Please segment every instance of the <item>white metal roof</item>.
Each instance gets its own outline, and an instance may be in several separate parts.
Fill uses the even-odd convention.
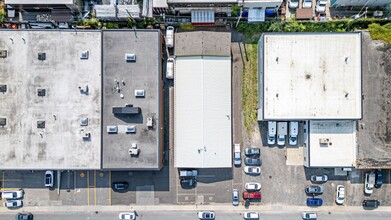
[[[5,4],[39,4],[72,4],[72,5],[74,4],[74,0],[32,0],[5,0]]]
[[[259,55],[264,58],[259,60],[260,64],[260,82],[263,86],[263,100],[260,100],[264,119],[360,119],[362,114],[361,63],[361,33],[293,33],[291,34],[265,34],[260,41],[263,48]]]
[[[309,151],[310,153],[309,158],[311,167],[351,167],[355,166],[356,156],[356,121],[310,121],[309,146]],[[327,142],[328,140],[328,144],[321,144],[320,141]]]
[[[232,149],[231,134],[231,57],[190,56],[188,57],[177,57],[175,64],[175,106],[174,127],[175,131],[174,140],[175,148],[174,153],[175,163],[175,167],[201,168],[226,167],[231,167],[232,161],[231,153]]]
[[[170,4],[192,3],[196,3],[200,4],[203,3],[207,4],[220,3],[237,3],[237,0],[167,0],[167,3]]]

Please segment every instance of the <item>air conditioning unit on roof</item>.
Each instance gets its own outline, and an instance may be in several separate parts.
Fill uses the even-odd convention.
[[[89,51],[82,51],[81,54],[80,59],[88,59],[89,57]]]
[[[135,90],[135,92],[134,92],[136,97],[144,97],[145,95],[145,91],[143,90]]]
[[[125,54],[125,59],[127,62],[132,61],[136,61],[136,55],[134,54]]]

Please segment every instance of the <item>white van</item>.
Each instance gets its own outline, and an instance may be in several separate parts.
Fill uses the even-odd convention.
[[[288,126],[287,122],[278,122],[277,125],[277,145],[284,146],[285,144],[285,137],[287,134],[287,126]]]
[[[289,145],[297,145],[298,129],[298,122],[291,121],[289,124]]]
[[[173,79],[174,77],[174,60],[173,58],[169,58],[167,59],[166,74],[166,78],[169,79]]]
[[[168,26],[166,32],[166,45],[169,49],[170,48],[174,47],[174,27],[170,26]]]
[[[273,145],[275,144],[276,128],[276,121],[269,121],[268,124],[268,130],[267,141],[268,145]]]

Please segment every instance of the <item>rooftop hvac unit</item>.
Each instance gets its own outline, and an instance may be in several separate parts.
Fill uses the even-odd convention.
[[[7,85],[0,85],[0,92],[5,93],[7,90]]]
[[[143,90],[135,90],[135,92],[134,92],[136,97],[144,97],[145,95],[145,91]]]
[[[137,148],[137,143],[132,143],[131,146],[133,149]]]
[[[80,125],[83,126],[87,126],[88,124],[88,118],[87,117],[85,118],[81,118],[80,121]]]
[[[83,138],[83,140],[87,140],[90,139],[91,135],[90,133],[84,133]]]
[[[129,133],[136,133],[136,126],[127,126],[126,132]]]
[[[7,50],[0,50],[0,58],[6,58],[7,56]]]
[[[0,118],[0,126],[6,126],[6,118]]]
[[[148,117],[147,120],[147,124],[146,122],[147,127],[152,127],[153,125],[153,121],[152,117]]]
[[[38,53],[38,60],[42,60],[40,61],[46,60],[46,53]]]
[[[89,51],[82,51],[81,54],[80,59],[88,59],[89,57]]]
[[[137,156],[139,154],[140,150],[136,148],[137,149],[130,148],[128,151],[129,155],[133,156]]]
[[[125,60],[128,62],[132,62],[136,61],[136,55],[134,54],[125,54]]]
[[[118,131],[118,130],[117,126],[107,126],[107,133],[117,133]]]
[[[37,95],[41,97],[45,96],[46,94],[46,90],[44,89],[38,89],[37,91]]]
[[[320,144],[329,144],[330,140],[327,138],[320,138],[319,141]]]
[[[44,127],[45,129],[45,121],[37,121],[37,128],[43,129]]]

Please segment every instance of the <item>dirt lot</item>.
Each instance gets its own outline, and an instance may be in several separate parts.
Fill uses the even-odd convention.
[[[372,41],[368,32],[363,32],[362,53],[363,69],[363,119],[358,122],[358,166],[361,168],[375,168],[386,167],[391,168],[391,45],[385,46],[378,41]]]

